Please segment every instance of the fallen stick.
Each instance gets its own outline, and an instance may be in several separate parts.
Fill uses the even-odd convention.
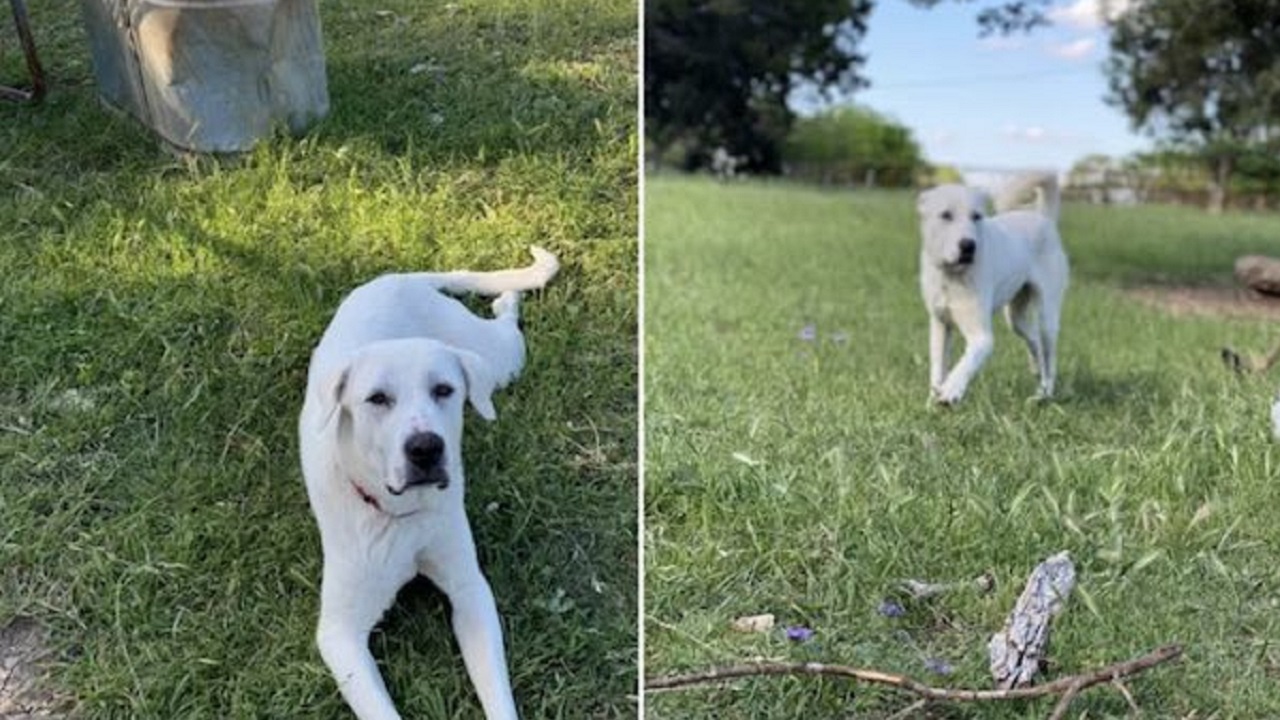
[[[1221,359],[1228,368],[1238,374],[1246,374],[1251,373],[1255,374],[1264,373],[1280,362],[1280,345],[1276,345],[1264,357],[1250,354],[1243,356],[1230,347],[1224,347],[1221,351]]]
[[[749,677],[790,675],[832,676],[870,684],[887,685],[915,695],[922,701],[976,702],[1026,699],[1050,696],[1062,696],[1051,717],[1062,718],[1068,705],[1083,691],[1096,685],[1113,683],[1179,657],[1184,650],[1177,644],[1161,647],[1147,654],[1090,672],[1064,677],[1042,685],[996,690],[970,690],[932,687],[904,675],[840,665],[811,662],[762,662],[727,666],[694,673],[661,676],[645,679],[646,692],[675,690]]]

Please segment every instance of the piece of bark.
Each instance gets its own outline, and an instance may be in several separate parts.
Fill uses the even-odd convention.
[[[1269,295],[1280,295],[1280,259],[1254,255],[1240,257],[1235,261],[1234,270],[1235,276],[1241,283],[1254,290]]]
[[[771,631],[775,624],[775,616],[770,613],[738,617],[731,622],[731,628],[737,632],[752,633],[759,633]]]
[[[1061,612],[1075,582],[1075,570],[1068,553],[1063,551],[1045,560],[1031,574],[1025,588],[1003,628],[991,637],[989,644],[990,668],[997,688],[1006,689],[1028,686],[1040,668],[1046,653],[1052,618]]]

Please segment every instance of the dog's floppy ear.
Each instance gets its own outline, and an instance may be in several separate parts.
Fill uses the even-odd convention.
[[[481,417],[491,421],[496,419],[496,411],[492,402],[492,394],[496,388],[496,381],[492,370],[487,362],[477,354],[465,350],[455,349],[467,383],[467,396],[469,401]]]
[[[933,189],[931,188],[918,193],[916,207],[919,214],[924,214],[929,203]]]
[[[352,365],[347,364],[339,370],[323,380],[319,389],[322,412],[317,430],[322,430],[329,426],[341,407]]]

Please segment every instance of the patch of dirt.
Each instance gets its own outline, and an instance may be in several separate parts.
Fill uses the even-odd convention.
[[[1126,295],[1152,307],[1163,310],[1175,316],[1280,319],[1280,298],[1264,295],[1244,288],[1175,286],[1140,286],[1125,290]]]
[[[19,617],[0,629],[0,720],[49,720],[66,716],[59,708],[64,707],[52,693],[42,688],[44,676],[44,664],[50,657],[45,629],[32,619]]]

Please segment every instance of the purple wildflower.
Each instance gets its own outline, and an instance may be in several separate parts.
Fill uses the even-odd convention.
[[[806,642],[812,638],[815,633],[815,631],[807,627],[801,626],[789,626],[786,630],[786,636],[788,640],[801,643]]]
[[[798,332],[798,338],[805,342],[814,342],[817,338],[817,328],[815,323],[808,323]]]
[[[942,658],[931,657],[925,659],[925,666],[929,671],[939,675],[951,675],[954,671],[954,667]]]
[[[890,618],[899,618],[905,616],[906,612],[905,608],[900,604],[892,600],[884,600],[878,607],[878,611],[882,616]]]

